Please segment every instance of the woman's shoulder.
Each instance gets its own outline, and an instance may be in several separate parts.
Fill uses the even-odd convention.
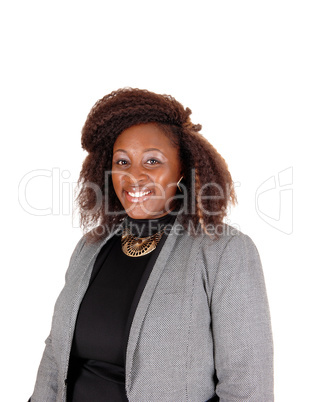
[[[240,229],[232,225],[223,222],[223,223],[214,228],[214,231],[210,231],[209,234],[205,234],[199,237],[198,237],[197,241],[200,241],[200,246],[203,252],[204,253],[210,256],[214,256],[220,258],[224,254],[229,254],[238,256],[244,253],[250,253],[258,255],[258,251],[256,246],[254,242],[251,237]]]
[[[240,289],[240,285],[244,283],[251,283],[255,282],[262,283],[262,271],[261,260],[256,246],[251,237],[231,225],[224,223],[222,228],[218,233],[218,237],[213,239],[208,234],[196,239],[198,249],[196,249],[196,268],[200,271],[208,293],[211,296],[213,289],[217,286],[224,286],[229,285],[234,288]]]
[[[99,241],[92,241],[92,236],[90,236],[90,232],[86,232],[88,233],[83,234],[79,241],[77,243],[73,251],[70,259],[68,268],[66,272],[66,280],[77,275],[80,275],[81,271],[81,267],[85,267],[88,263],[94,259],[99,251],[102,247],[106,240],[108,236]]]

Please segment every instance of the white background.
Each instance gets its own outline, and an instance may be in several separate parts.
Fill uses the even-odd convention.
[[[72,190],[77,179],[85,154],[80,147],[80,132],[88,112],[96,100],[115,89],[126,86],[144,88],[160,93],[170,94],[193,110],[192,121],[203,125],[202,132],[225,158],[234,179],[239,202],[228,217],[229,221],[253,239],[261,255],[270,303],[275,345],[275,393],[277,402],[310,401],[310,238],[308,229],[310,208],[309,165],[311,93],[310,26],[311,15],[308,1],[132,1],[21,1],[2,2],[0,13],[1,41],[1,224],[1,367],[2,374],[1,401],[26,401],[32,392],[45,340],[49,332],[54,302],[63,285],[65,272],[72,251],[81,234],[76,219],[72,220]],[[38,209],[51,208],[44,216],[25,210],[25,190],[29,206]]]

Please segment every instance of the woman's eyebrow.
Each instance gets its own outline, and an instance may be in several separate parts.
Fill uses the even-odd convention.
[[[157,151],[162,153],[163,155],[163,153],[160,149],[156,148],[148,148],[143,151],[144,152],[153,151]],[[122,149],[118,149],[116,150],[112,153],[120,152],[129,153],[126,150]]]
[[[127,153],[127,151],[123,149],[118,149],[113,152],[114,153],[119,152],[123,152]]]
[[[146,149],[142,152],[154,151],[158,151],[162,153],[163,155],[163,153],[160,149],[156,148],[150,148]]]

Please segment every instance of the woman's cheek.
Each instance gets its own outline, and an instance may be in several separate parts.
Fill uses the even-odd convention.
[[[115,192],[118,197],[119,199],[122,193],[122,175],[121,175],[117,173],[113,173],[112,176],[112,181],[113,187]]]

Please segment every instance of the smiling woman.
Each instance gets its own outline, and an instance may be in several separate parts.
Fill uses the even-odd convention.
[[[153,123],[136,125],[123,131],[114,144],[112,167],[112,179],[115,192],[123,207],[132,218],[140,219],[157,218],[166,214],[174,208],[174,198],[177,188],[177,184],[182,175],[178,148],[157,125]]]
[[[96,242],[107,235],[132,212],[155,217],[168,212],[173,205],[180,212],[179,222],[189,233],[196,235],[203,232],[217,236],[218,232],[223,230],[222,222],[228,211],[228,207],[237,202],[232,179],[225,160],[217,151],[199,132],[201,126],[190,121],[191,110],[184,107],[172,97],[168,95],[160,95],[144,90],[125,88],[111,93],[99,100],[90,111],[82,131],[82,147],[90,153],[84,161],[79,181],[80,191],[77,199],[80,210],[81,223],[89,242]],[[138,138],[132,138],[132,146],[136,149],[143,138],[147,149],[153,148],[161,149],[163,153],[149,154],[153,159],[147,162],[148,166],[160,164],[162,155],[164,171],[170,165],[175,171],[171,174],[176,177],[164,188],[158,178],[153,183],[155,193],[149,198],[150,202],[143,203],[134,195],[127,198],[129,210],[125,209],[126,192],[119,198],[112,182],[117,167],[112,161],[117,144],[129,133],[129,139],[135,132]],[[126,171],[138,168],[135,160],[134,167],[125,152],[117,165]],[[156,144],[161,138],[167,142],[157,146],[147,142],[148,138]],[[157,210],[162,203],[162,210],[154,211],[147,206],[152,202]],[[163,159],[164,148],[166,153],[171,151],[168,162]],[[132,185],[136,178],[129,174],[132,178]],[[118,149],[126,150],[118,144]],[[176,191],[178,182],[180,190]],[[148,186],[153,182],[151,177]],[[174,167],[173,163],[180,164]],[[174,200],[170,199],[175,195]]]
[[[39,369],[32,402],[52,401],[112,401],[191,401],[273,402],[273,349],[269,310],[260,258],[256,247],[250,237],[223,222],[229,205],[236,201],[232,178],[224,159],[200,133],[201,126],[193,124],[190,119],[191,110],[184,107],[171,96],[157,94],[144,90],[125,88],[111,93],[98,101],[91,110],[82,131],[82,147],[89,152],[83,164],[79,180],[80,190],[77,197],[84,234],[74,250],[66,275],[66,284],[56,303],[51,330]]]

